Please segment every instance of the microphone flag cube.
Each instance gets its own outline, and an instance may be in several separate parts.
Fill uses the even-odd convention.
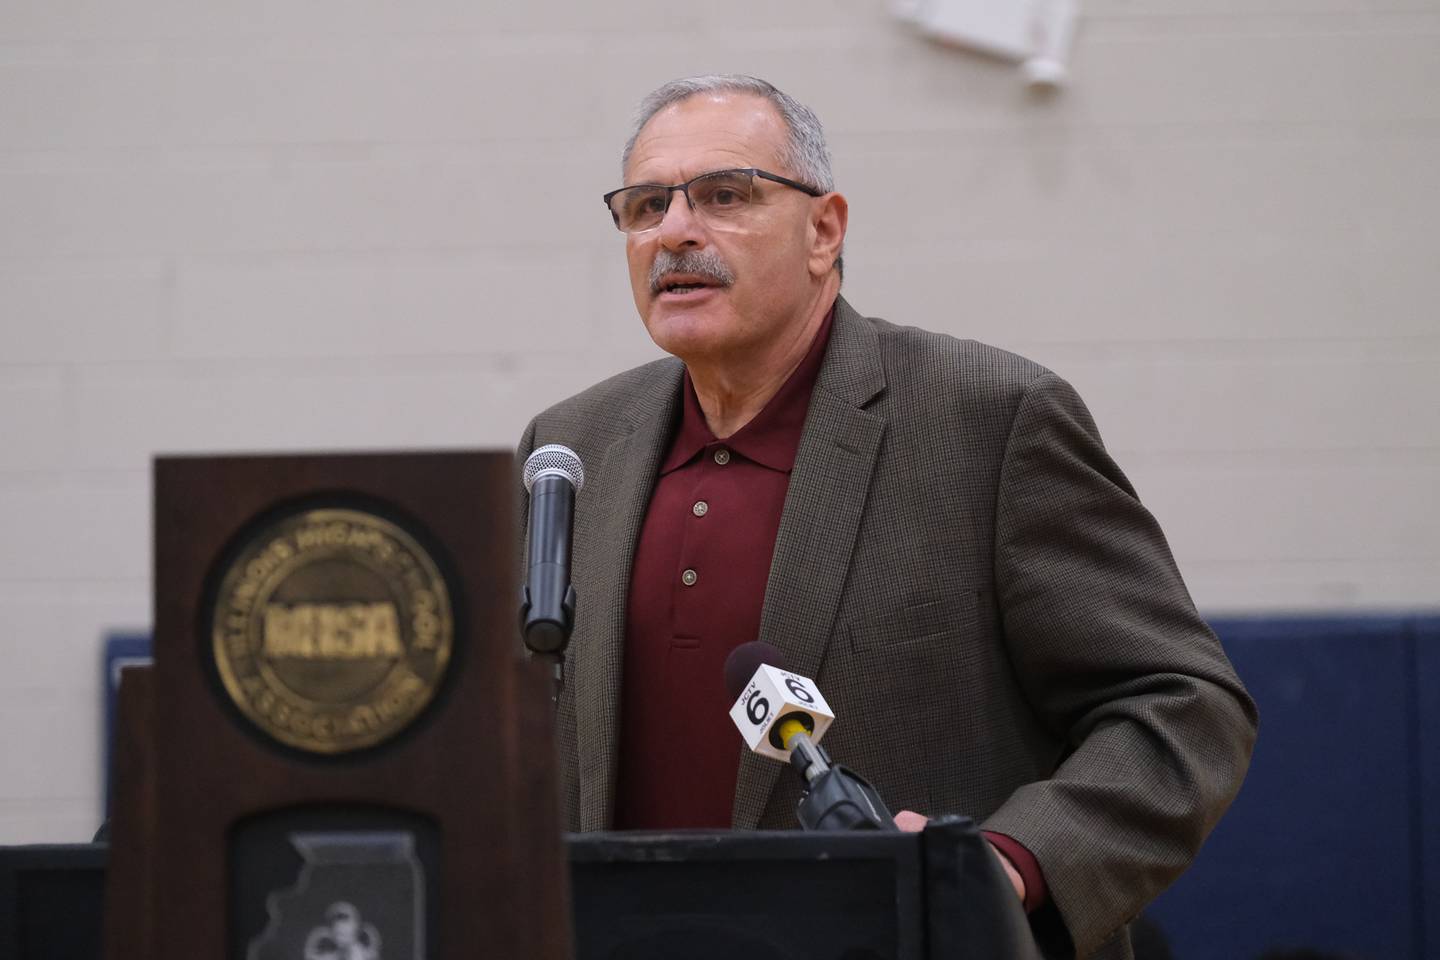
[[[751,751],[783,762],[789,759],[789,753],[780,737],[780,726],[789,719],[799,720],[812,741],[819,742],[835,716],[813,682],[807,678],[767,664],[762,664],[746,685],[730,711],[731,717]]]

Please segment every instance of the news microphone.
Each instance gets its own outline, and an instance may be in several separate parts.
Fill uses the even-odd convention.
[[[725,667],[727,690],[736,702],[729,713],[751,751],[784,762],[790,760],[792,751],[802,739],[816,745],[835,717],[812,681],[784,669],[784,656],[778,648],[760,640],[738,646],[727,659]]]
[[[785,657],[779,649],[760,640],[738,646],[728,657],[725,666],[726,689],[735,700],[730,714],[751,752],[786,762],[805,780],[802,794],[796,816],[804,830],[897,830],[896,823],[873,786],[852,771],[832,761],[818,743],[835,717],[813,681],[785,669]]]
[[[569,448],[557,443],[536,448],[523,467],[523,483],[530,497],[527,554],[527,582],[522,588],[520,616],[522,636],[527,647],[536,654],[559,658],[563,653],[573,627],[576,601],[575,591],[570,581],[572,532],[575,494],[584,485],[584,471],[580,458]]]

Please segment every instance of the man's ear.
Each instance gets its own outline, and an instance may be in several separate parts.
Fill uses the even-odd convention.
[[[848,223],[848,203],[842,194],[832,192],[815,200],[811,220],[812,244],[808,267],[813,276],[822,276],[832,269],[841,251]]]

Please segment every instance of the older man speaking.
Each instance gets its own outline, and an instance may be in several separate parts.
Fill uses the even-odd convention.
[[[839,718],[826,743],[836,757],[867,775],[909,828],[940,812],[979,819],[1041,937],[1083,956],[1129,957],[1126,922],[1185,868],[1241,783],[1255,735],[1255,708],[1189,597],[1160,530],[1104,448],[1083,402],[1060,376],[1005,351],[859,315],[839,294],[848,204],[834,189],[822,128],[812,111],[760,79],[710,75],[667,83],[646,99],[622,161],[624,184],[604,200],[624,239],[634,300],[649,334],[671,357],[616,376],[537,416],[519,444],[522,457],[542,443],[564,443],[580,453],[589,476],[576,504],[572,570],[580,598],[558,726],[563,801],[570,829],[793,827],[799,785],[775,764],[741,752],[721,677],[725,657],[739,644],[761,638],[785,651],[790,669],[815,678]]]

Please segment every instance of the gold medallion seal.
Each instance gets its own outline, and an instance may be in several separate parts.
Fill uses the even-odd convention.
[[[450,657],[454,628],[447,586],[434,561],[408,533],[387,519],[354,509],[317,509],[285,517],[250,536],[222,577],[214,609],[213,651],[222,685],[242,714],[277,741],[308,751],[333,755],[378,744],[404,729],[433,699]]]

